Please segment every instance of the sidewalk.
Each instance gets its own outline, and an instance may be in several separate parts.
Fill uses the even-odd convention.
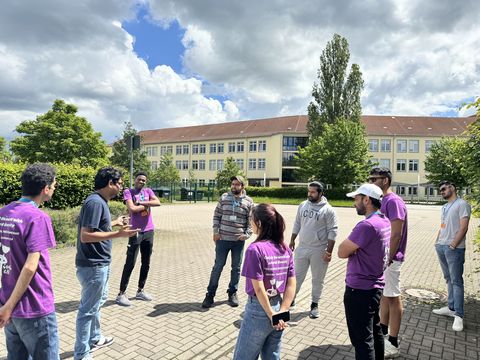
[[[155,298],[151,303],[132,300],[133,306],[125,308],[114,304],[125,259],[126,239],[114,240],[112,268],[109,299],[102,311],[102,331],[115,337],[115,343],[110,347],[94,353],[96,359],[231,359],[246,298],[244,291],[244,279],[241,280],[239,295],[241,306],[237,308],[228,307],[226,291],[230,272],[228,261],[222,275],[215,306],[207,311],[201,307],[214,257],[211,224],[215,203],[196,203],[198,204],[166,205],[154,209],[155,226],[160,230],[156,237],[150,273],[146,288]],[[465,332],[454,333],[451,328],[452,320],[432,314],[434,304],[411,297],[404,298],[405,310],[401,331],[401,359],[480,359],[480,274],[474,270],[480,263],[471,246],[474,233],[480,223],[478,219],[471,219],[465,270],[465,289],[468,296],[466,305]],[[313,320],[308,318],[311,284],[308,275],[297,299],[297,309],[293,314],[293,323],[284,336],[281,359],[355,359],[348,336],[343,307],[343,296],[346,261],[335,256],[330,265],[320,305],[321,318]],[[411,205],[409,209],[409,243],[402,279],[404,288],[423,288],[445,293],[446,288],[433,246],[439,224],[440,207]],[[75,248],[51,251],[60,337],[61,359],[71,359],[75,337],[75,319],[80,291],[74,266]],[[343,241],[360,218],[353,208],[338,208],[339,226],[338,242]],[[289,240],[297,206],[278,205],[278,209],[286,219],[287,227],[285,238]],[[135,267],[127,294],[134,297],[139,267]],[[4,331],[0,335],[0,359],[6,356]]]

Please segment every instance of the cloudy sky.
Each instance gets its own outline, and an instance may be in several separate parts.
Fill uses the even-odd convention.
[[[124,121],[131,121],[137,129],[146,129],[220,122],[305,113],[322,51],[335,32],[346,37],[350,44],[351,62],[359,63],[365,82],[362,102],[364,114],[421,115],[463,115],[458,106],[480,94],[480,31],[476,3],[472,0],[455,1],[443,0],[362,0],[272,0],[268,1],[180,0],[175,1],[159,0],[75,0],[15,0],[1,3],[0,19],[0,135],[12,139],[15,135],[14,128],[20,122],[47,111],[56,97],[78,105],[80,115],[87,117],[108,142],[121,135]]]

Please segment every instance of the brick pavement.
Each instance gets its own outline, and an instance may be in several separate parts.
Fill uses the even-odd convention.
[[[216,306],[208,310],[201,309],[200,304],[203,299],[214,256],[214,247],[211,238],[211,219],[215,203],[167,205],[154,209],[155,223],[160,232],[156,237],[151,269],[146,289],[155,296],[152,303],[133,300],[133,307],[123,308],[114,304],[125,256],[126,238],[114,241],[109,301],[102,310],[102,328],[104,332],[115,336],[115,343],[110,347],[94,353],[96,359],[228,359],[232,356],[245,301],[244,280],[241,280],[239,296],[242,305],[237,308],[228,307],[226,291],[229,275],[229,261],[223,272],[216,300]],[[467,252],[465,284],[467,299],[464,332],[456,333],[451,330],[451,320],[431,314],[434,304],[409,297],[405,298],[405,312],[401,330],[401,349],[404,359],[480,359],[480,298],[479,294],[480,274],[473,272],[480,262],[470,246]],[[314,320],[308,318],[310,299],[310,277],[308,276],[297,299],[297,309],[294,313],[292,325],[285,333],[282,348],[282,359],[354,359],[353,351],[348,338],[342,301],[346,261],[335,257],[330,265],[320,306],[321,318]],[[445,293],[446,289],[433,247],[439,219],[439,207],[411,205],[409,209],[409,245],[402,279],[404,288],[416,287],[434,290]],[[52,255],[54,286],[60,333],[61,359],[71,358],[75,335],[75,319],[80,290],[75,274],[74,260],[75,248],[53,250]],[[339,241],[343,240],[361,217],[357,216],[353,208],[338,208],[339,224]],[[290,237],[296,206],[276,206],[287,220],[286,239]],[[134,295],[139,266],[132,273],[128,294]],[[470,244],[479,223],[478,219],[473,219],[468,236]],[[0,359],[6,355],[4,334],[0,333]]]

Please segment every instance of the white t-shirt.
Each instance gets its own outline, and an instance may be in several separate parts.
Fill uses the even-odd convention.
[[[465,200],[458,198],[450,203],[443,205],[441,211],[441,226],[439,235],[437,240],[437,244],[444,245],[449,245],[454,239],[456,234],[460,228],[460,219],[465,218],[465,217],[470,218],[471,214],[471,207]],[[465,235],[457,246],[459,248],[465,248],[465,240],[466,236]]]

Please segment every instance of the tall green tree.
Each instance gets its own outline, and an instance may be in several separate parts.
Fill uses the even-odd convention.
[[[130,137],[138,134],[137,130],[133,126],[131,122],[124,122],[124,130],[121,138],[115,141],[112,146],[112,155],[110,160],[113,165],[121,167],[128,170],[130,169]],[[134,173],[140,170],[144,171],[149,172],[150,168],[150,163],[147,158],[147,154],[141,149],[133,150],[133,163]]]
[[[468,152],[468,144],[467,139],[454,137],[444,137],[438,143],[433,144],[425,160],[426,177],[429,182],[436,185],[443,180],[448,180],[454,182],[459,189],[465,188],[468,184],[467,170],[468,162],[465,161],[465,156]]]
[[[168,186],[173,183],[179,183],[181,179],[180,176],[179,171],[173,162],[173,155],[169,153],[165,153],[161,158],[157,169],[153,171],[150,179],[158,185],[163,185]]]
[[[231,177],[239,175],[245,177],[245,176],[242,170],[232,157],[228,157],[225,162],[223,170],[218,170],[216,176],[217,189],[222,189],[230,187],[231,180],[230,182]]]
[[[359,122],[354,122],[344,119],[337,119],[333,124],[324,124],[322,134],[322,136],[313,138],[305,148],[299,149],[298,160],[298,164],[300,168],[298,171],[302,178],[306,181],[318,179],[327,184],[331,184],[333,188],[338,189],[344,188],[351,184],[365,182],[372,164],[368,159],[368,147],[364,136],[365,132],[364,125]]]
[[[320,66],[317,71],[318,83],[314,83],[312,91],[313,98],[308,107],[308,113],[309,119],[307,127],[310,137],[315,137],[321,135],[323,124],[331,124],[340,118],[360,122],[361,116],[361,106],[360,97],[364,84],[359,65],[355,64],[351,65],[350,71],[347,75],[347,69],[350,57],[349,46],[348,41],[343,37],[334,33],[333,39],[327,44],[320,57]]]
[[[8,148],[7,147],[7,142],[5,138],[1,137],[0,138],[0,160],[3,162],[8,162],[12,161],[12,155]]]
[[[108,150],[105,142],[101,138],[101,133],[94,131],[92,126],[87,119],[76,115],[78,108],[73,104],[68,104],[58,98],[47,113],[37,116],[35,120],[28,120],[21,122],[15,129],[21,135],[10,142],[10,147],[20,161],[29,162],[60,162],[85,166],[96,167],[107,164],[107,158]]]
[[[472,199],[476,210],[480,211],[480,97],[467,106],[476,108],[476,121],[469,126],[467,133],[467,156],[465,161],[467,168],[467,177],[469,181],[469,184],[473,190],[471,198]],[[478,244],[480,247],[480,237]]]

